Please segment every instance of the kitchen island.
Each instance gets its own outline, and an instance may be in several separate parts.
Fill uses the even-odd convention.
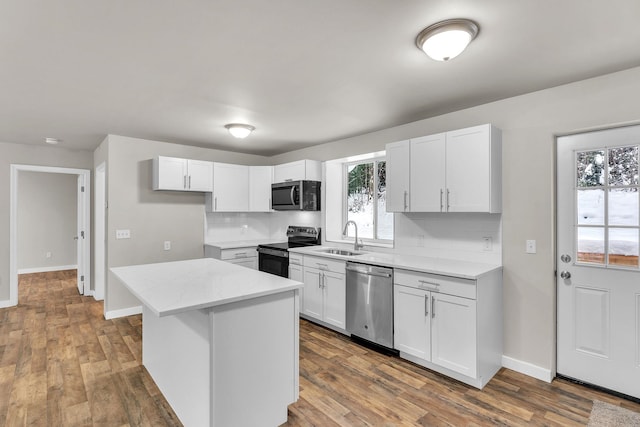
[[[113,268],[112,272],[140,301],[143,307],[143,364],[181,421],[186,426],[277,426],[287,421],[287,406],[298,400],[299,295],[302,283],[209,258]]]

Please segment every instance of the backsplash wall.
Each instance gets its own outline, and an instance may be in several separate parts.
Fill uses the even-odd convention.
[[[320,212],[299,212],[282,211],[267,213],[205,213],[204,229],[204,242],[219,242],[268,239],[275,241],[286,241],[286,230],[288,225],[311,226],[319,227],[321,221]]]

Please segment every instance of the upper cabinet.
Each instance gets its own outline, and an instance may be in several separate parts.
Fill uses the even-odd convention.
[[[497,213],[501,212],[501,131],[489,124],[388,144],[387,145],[387,210],[393,212],[480,212]]]
[[[274,166],[273,182],[277,183],[289,181],[308,180],[321,181],[321,162],[310,160],[301,160],[299,161],[292,162]]]
[[[214,212],[244,212],[249,211],[249,166],[214,162],[213,171],[213,190],[211,194],[207,194],[205,202],[207,211]]]
[[[249,166],[249,211],[254,212],[271,212],[271,186],[273,179],[273,166]]]
[[[153,158],[153,190],[163,190],[196,191],[205,192],[212,191],[213,187],[213,162],[161,156]]]

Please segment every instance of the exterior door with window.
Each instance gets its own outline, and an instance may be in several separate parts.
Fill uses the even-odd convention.
[[[557,355],[557,370],[559,374],[640,398],[640,266],[638,261],[640,236],[639,167],[640,126],[635,126],[568,136],[558,138],[557,151]]]

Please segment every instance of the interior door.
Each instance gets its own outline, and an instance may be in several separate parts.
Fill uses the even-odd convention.
[[[640,273],[638,254],[640,236],[639,207],[638,153],[640,141],[640,125],[562,137],[557,140],[557,343],[557,370],[559,374],[640,398]]]
[[[84,175],[79,174],[77,178],[77,229],[76,233],[77,253],[77,285],[80,295],[84,295],[85,269],[85,250],[86,240],[85,231],[86,227],[85,224],[86,220],[85,215],[85,196],[86,192],[85,179]]]

